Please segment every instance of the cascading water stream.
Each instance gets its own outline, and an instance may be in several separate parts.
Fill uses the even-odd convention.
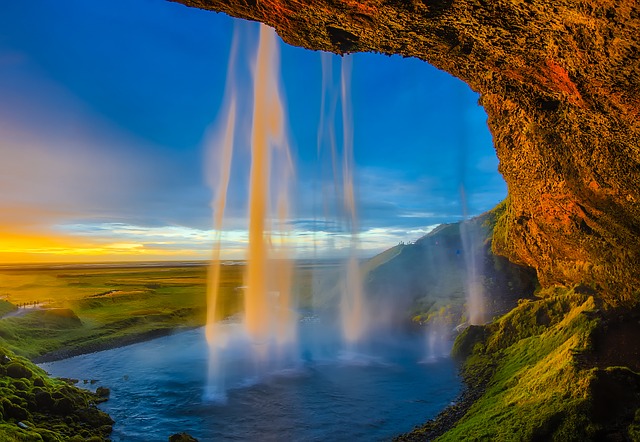
[[[358,248],[358,237],[359,229],[355,199],[353,169],[353,129],[351,103],[351,58],[347,56],[343,59],[341,73],[341,93],[343,129],[343,162],[342,166],[343,178],[343,198],[348,226],[350,231],[349,250],[349,256],[346,267],[346,282],[342,293],[341,308],[342,325],[345,342],[351,346],[356,344],[364,337],[365,327],[364,297],[361,271],[357,256]]]
[[[460,236],[466,274],[465,286],[466,298],[467,322],[472,325],[480,325],[486,323],[485,302],[483,288],[480,279],[482,260],[477,247],[480,232],[474,222],[469,219],[469,211],[466,188],[465,184],[466,180],[470,141],[468,135],[466,116],[461,106],[460,111],[462,119],[461,123],[463,127],[457,132],[458,142],[458,173],[460,201],[463,216],[463,220],[460,224]]]
[[[213,203],[215,238],[209,280],[206,335],[209,348],[209,386],[206,395],[209,399],[225,400],[229,377],[238,373],[227,373],[228,359],[241,358],[247,370],[246,377],[257,379],[273,371],[295,365],[301,357],[297,348],[298,321],[292,297],[293,262],[290,257],[292,237],[289,227],[289,190],[293,167],[286,136],[284,107],[279,86],[279,54],[275,31],[261,24],[253,76],[254,80],[250,145],[251,157],[248,203],[248,238],[244,287],[244,313],[240,324],[224,323],[220,309],[221,241],[233,153],[239,143],[236,128],[241,126],[237,91],[232,80],[236,48],[235,40],[231,51],[225,117],[218,141],[211,148],[219,150],[217,177],[211,184],[217,194]],[[351,61],[347,56],[341,62],[339,83],[334,80],[329,55],[323,53],[323,105],[318,142],[319,154],[330,155],[335,213],[325,213],[326,218],[338,219],[342,229],[335,236],[344,242],[339,245],[347,254],[338,283],[339,299],[334,301],[340,313],[341,347],[352,352],[362,340],[367,329],[367,316],[360,264],[358,260],[359,231],[354,184],[353,128],[350,93]],[[334,127],[342,127],[342,140],[339,153]],[[339,101],[341,120],[337,119]],[[325,195],[325,203],[331,196]]]
[[[254,83],[251,146],[251,163],[249,193],[249,216],[247,258],[244,292],[244,313],[241,330],[219,322],[222,318],[218,309],[221,267],[221,239],[234,145],[234,130],[238,123],[236,115],[236,93],[232,79],[236,48],[235,37],[230,57],[227,86],[228,103],[225,107],[226,121],[221,135],[211,148],[220,150],[218,161],[218,181],[214,184],[216,197],[213,203],[215,238],[208,281],[207,322],[205,329],[209,350],[209,386],[206,395],[211,399],[224,400],[226,391],[225,352],[230,342],[243,347],[244,355],[254,366],[249,376],[258,377],[287,358],[288,349],[296,340],[295,316],[292,311],[291,294],[292,264],[289,255],[287,221],[289,208],[287,191],[293,168],[286,141],[284,122],[284,112],[278,82],[278,50],[275,31],[261,24],[254,76]],[[271,201],[276,200],[277,217],[272,216]],[[277,230],[273,231],[272,218],[278,218]]]
[[[216,141],[208,145],[207,157],[209,184],[215,193],[212,204],[214,223],[214,238],[211,262],[208,270],[207,293],[207,312],[205,330],[205,335],[209,349],[208,374],[208,384],[205,396],[210,398],[223,399],[225,388],[221,362],[219,358],[221,351],[226,345],[227,338],[224,331],[219,325],[220,316],[219,305],[219,298],[221,267],[221,245],[223,226],[232,162],[237,109],[235,89],[233,85],[235,61],[237,52],[238,40],[237,27],[234,31],[228,66],[225,103],[223,107],[226,120],[223,125],[222,132],[217,134]],[[213,164],[217,164],[217,173],[214,173]],[[221,146],[218,156],[217,147]],[[212,178],[218,176],[217,182]]]
[[[333,79],[333,70],[330,55],[322,54],[323,90],[318,140],[318,155],[322,155],[322,150],[328,147],[333,178],[333,192],[340,202],[337,206],[335,216],[341,220],[348,237],[348,255],[343,266],[341,279],[339,283],[340,300],[339,302],[342,336],[346,348],[351,349],[363,338],[366,328],[366,313],[361,271],[358,259],[359,228],[356,205],[354,185],[353,130],[351,102],[351,57],[343,56],[340,67],[340,79],[339,88],[335,86]],[[341,102],[342,156],[338,156],[335,131],[337,103]],[[325,194],[325,201],[331,199]],[[325,213],[328,206],[325,202]]]
[[[484,306],[485,298],[482,285],[480,279],[480,264],[478,253],[475,245],[478,241],[476,228],[472,221],[468,220],[467,211],[466,195],[463,188],[461,188],[461,199],[464,221],[460,223],[460,236],[462,244],[462,249],[465,262],[466,276],[465,286],[467,306],[468,323],[472,325],[480,325],[485,324],[487,320]]]

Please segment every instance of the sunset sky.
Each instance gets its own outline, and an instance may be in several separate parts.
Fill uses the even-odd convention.
[[[222,104],[234,18],[159,0],[114,0],[99,2],[80,0],[37,1],[0,3],[0,263],[66,261],[176,260],[209,259],[212,240],[211,192],[204,157]],[[352,56],[352,90],[356,188],[363,254],[369,256],[401,241],[414,241],[435,225],[487,211],[506,196],[506,187],[499,174],[484,111],[477,104],[478,96],[458,80],[418,60],[372,54],[356,54]],[[323,257],[341,253],[330,247],[334,233],[316,221],[322,216],[320,182],[333,179],[318,172],[317,141],[322,79],[320,53],[281,44],[281,70],[296,177],[296,190],[290,222],[299,257],[312,257],[311,237],[319,241],[314,251]],[[226,258],[242,258],[246,235],[247,156],[240,152],[232,181],[224,246]],[[248,67],[255,52],[256,24],[246,23],[239,56]],[[235,79],[241,89],[252,90],[247,68]]]

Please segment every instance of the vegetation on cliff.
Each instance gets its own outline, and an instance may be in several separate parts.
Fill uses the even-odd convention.
[[[113,421],[107,414],[97,409],[96,404],[106,399],[87,390],[79,389],[62,380],[49,378],[43,370],[24,358],[17,356],[5,348],[0,346],[0,441],[42,441],[46,442],[69,441],[101,441],[106,439],[111,432]]]
[[[442,422],[433,421],[405,436],[404,440],[424,440],[440,436],[437,440],[447,441],[468,440],[555,440],[560,441],[637,440],[640,411],[640,361],[635,341],[619,339],[622,334],[637,335],[640,330],[637,309],[604,309],[588,289],[577,287],[573,289],[557,288],[539,291],[540,299],[523,301],[512,311],[489,325],[469,327],[456,341],[453,354],[466,359],[463,372],[468,387],[481,393],[459,421],[445,433],[441,435]]]

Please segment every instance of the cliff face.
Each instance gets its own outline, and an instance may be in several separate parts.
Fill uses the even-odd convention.
[[[338,53],[372,51],[420,58],[462,79],[481,95],[481,103],[487,112],[502,173],[509,188],[508,208],[499,222],[493,249],[515,262],[536,268],[542,285],[583,283],[591,286],[612,304],[634,304],[640,295],[640,40],[640,5],[632,0],[364,0],[177,0],[189,6],[225,12],[234,16],[260,21],[274,27],[286,43]]]

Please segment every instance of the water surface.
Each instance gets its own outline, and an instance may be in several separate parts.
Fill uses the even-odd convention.
[[[330,344],[311,345],[310,333],[302,333],[300,340],[300,361],[292,366],[264,374],[260,377],[245,376],[248,361],[239,359],[226,369],[232,371],[225,404],[205,399],[207,380],[207,350],[203,328],[129,346],[44,364],[43,368],[55,376],[99,380],[93,387],[103,385],[111,388],[111,398],[100,407],[116,420],[112,437],[114,441],[167,441],[170,434],[185,431],[202,441],[236,440],[267,441],[357,441],[388,440],[434,416],[454,399],[461,389],[455,365],[449,358],[437,358],[424,362],[424,339],[419,336],[406,336],[372,344],[357,352],[332,351]],[[311,325],[303,326],[309,332]]]

